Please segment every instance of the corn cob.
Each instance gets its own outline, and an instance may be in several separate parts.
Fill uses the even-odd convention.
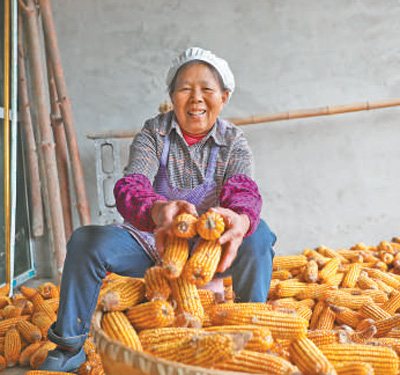
[[[377,321],[391,317],[392,315],[376,304],[374,303],[365,303],[362,307],[360,311],[360,314],[365,318],[369,318],[373,319]]]
[[[367,343],[370,339],[376,335],[377,331],[376,326],[372,325],[361,331],[357,331],[350,335],[349,339],[350,343],[363,344]]]
[[[21,353],[21,338],[19,333],[15,326],[13,326],[6,332],[4,346],[4,356],[7,362],[7,367],[15,367],[18,363],[19,357]]]
[[[384,251],[392,254],[393,252],[394,254],[394,250],[390,242],[386,241],[381,241],[378,245],[378,251]]]
[[[11,304],[10,298],[7,296],[0,296],[0,309],[4,308],[6,306]]]
[[[20,317],[22,314],[22,308],[18,306],[10,305],[6,306],[2,309],[3,317],[5,319]]]
[[[199,288],[198,291],[199,296],[201,304],[202,304],[204,311],[208,313],[218,302],[220,297],[217,296],[215,292],[212,291],[207,289],[203,289]]]
[[[308,260],[306,256],[302,255],[289,255],[285,256],[275,256],[273,260],[273,269],[274,271],[283,270],[291,270],[291,269],[300,267],[305,266],[308,262]]]
[[[386,264],[389,265],[393,262],[394,258],[393,254],[389,253],[385,251],[380,251],[378,255],[380,260]]]
[[[237,332],[251,332],[252,336],[245,346],[245,350],[250,350],[258,352],[265,352],[272,346],[273,342],[272,336],[269,328],[252,325],[225,325],[223,326],[215,326],[204,328],[204,332],[210,332],[229,333],[233,334]]]
[[[314,283],[318,281],[318,275],[319,277],[318,269],[318,265],[316,261],[312,260],[310,260],[305,266],[304,272],[303,275],[304,279],[309,283]]]
[[[172,299],[176,304],[176,313],[177,318],[176,325],[188,324],[193,327],[197,328],[201,327],[201,324],[204,319],[204,310],[202,306],[197,288],[194,284],[192,284],[182,276],[170,280]]]
[[[342,282],[345,275],[343,272],[337,272],[337,273],[327,278],[325,281],[326,284],[331,286],[338,287]]]
[[[400,339],[398,338],[385,337],[381,338],[373,338],[367,342],[372,345],[378,345],[388,347],[394,350],[399,357],[400,353]]]
[[[312,317],[309,325],[309,329],[311,330],[315,330],[317,326],[320,315],[324,309],[325,307],[325,302],[323,301],[318,301],[314,308]]]
[[[377,269],[369,268],[365,268],[362,270],[365,270],[368,274],[371,277],[382,281],[386,284],[394,288],[398,288],[400,285],[400,281],[398,280],[394,277],[389,274],[384,272]]]
[[[24,375],[69,375],[72,373],[69,373],[63,372],[53,371],[35,370],[31,370],[25,373],[27,374]]]
[[[211,281],[215,273],[221,257],[222,251],[221,245],[216,241],[201,240],[194,250],[194,252],[187,262],[183,271],[184,277],[192,283],[199,287],[204,285]]]
[[[7,364],[7,362],[5,358],[0,354],[0,372],[4,370],[6,368]]]
[[[353,295],[357,295],[370,296],[375,304],[376,303],[382,304],[388,301],[388,294],[380,290],[370,289],[365,289],[363,290],[356,290],[351,293]]]
[[[344,288],[351,288],[355,287],[362,269],[360,265],[358,263],[354,263],[350,265],[349,269],[345,275],[341,285]]]
[[[339,253],[332,249],[328,248],[324,246],[321,246],[317,248],[317,252],[327,257],[332,258],[337,258],[339,259],[341,263],[346,264],[350,262],[346,259]]]
[[[290,271],[286,270],[281,270],[277,271],[273,271],[272,274],[271,279],[283,280],[287,280],[292,278],[292,275]]]
[[[56,344],[53,343],[47,340],[44,344],[33,353],[30,359],[30,367],[35,370],[39,368],[39,367],[43,362],[46,358],[49,351],[53,350],[56,348]]]
[[[347,307],[353,310],[358,310],[362,308],[363,304],[367,302],[372,303],[373,301],[371,297],[362,295],[352,295],[345,292],[339,291],[328,291],[320,298],[327,302],[338,306]]]
[[[294,339],[289,348],[292,360],[297,366],[304,375],[310,375],[318,373],[327,374],[336,375],[336,372],[333,366],[321,351],[311,340],[306,337]]]
[[[147,351],[151,347],[162,344],[166,342],[175,342],[175,343],[184,339],[191,339],[193,336],[201,334],[201,331],[198,329],[182,327],[164,327],[166,328],[148,329],[140,331],[138,335],[142,345],[143,350]]]
[[[51,282],[47,282],[43,284],[38,286],[37,289],[44,299],[59,298],[59,289]]]
[[[291,314],[263,309],[252,309],[249,307],[241,309],[228,309],[217,313],[212,316],[213,323],[217,325],[251,325],[264,326],[270,329],[271,333],[274,338],[282,339],[297,338],[303,336],[305,336],[308,323],[305,319],[298,317],[297,314]]]
[[[223,362],[217,363],[213,368],[220,370],[258,374],[263,373],[271,375],[291,375],[298,374],[298,369],[288,361],[282,358],[272,354],[260,353],[248,350],[245,349],[237,353],[231,358]]]
[[[374,370],[372,366],[370,364],[366,362],[362,362],[354,361],[355,362],[351,362],[339,363],[335,364],[335,369],[338,375],[374,375]]]
[[[397,290],[393,290],[391,294],[390,293],[390,298],[382,305],[382,309],[389,313],[390,315],[394,315],[400,306],[400,292]]]
[[[38,327],[31,323],[27,321],[22,321],[18,323],[17,323],[16,327],[20,333],[23,338],[30,343],[34,343],[39,341],[42,339],[42,335],[41,331]]]
[[[167,301],[161,300],[156,300],[144,303],[135,306],[127,310],[126,315],[129,321],[134,327],[134,328],[139,330],[144,329],[149,329],[160,328],[164,327],[169,326],[173,323],[175,316],[174,311],[172,307]]]
[[[31,322],[41,330],[42,337],[46,339],[47,335],[48,330],[53,322],[48,316],[46,313],[42,312],[37,312],[32,315]]]
[[[29,366],[31,357],[44,343],[43,341],[39,342],[36,342],[27,346],[21,353],[21,354],[19,358],[19,365],[22,366]]]
[[[330,305],[331,310],[335,313],[337,322],[340,324],[344,324],[349,326],[355,329],[358,325],[364,318],[360,313],[351,309],[345,307],[333,305]]]
[[[325,264],[323,268],[319,271],[319,278],[324,282],[331,277],[337,273],[340,265],[340,260],[337,256]]]
[[[293,297],[295,296],[302,291],[309,287],[309,284],[295,280],[296,279],[290,279],[292,280],[288,280],[282,281],[276,285],[275,289],[275,293],[279,298],[288,297]]]
[[[15,317],[17,318],[12,318],[0,321],[0,336],[4,336],[10,327],[14,326],[15,325],[19,322],[23,320],[23,318],[19,317]]]
[[[335,290],[335,287],[328,284],[309,284],[305,289],[296,294],[296,298],[300,300],[307,299],[318,299],[322,297],[327,291]]]
[[[389,318],[383,319],[374,323],[373,323],[377,329],[377,332],[375,336],[377,338],[386,336],[388,332],[389,332],[394,328],[399,328],[400,326],[400,315],[396,315]]]
[[[379,289],[378,285],[375,281],[368,277],[367,273],[364,271],[362,271],[358,279],[357,284],[360,289]]]
[[[103,315],[101,324],[104,331],[109,337],[113,339],[121,342],[131,348],[141,351],[142,347],[138,336],[135,330],[130,323],[128,319],[124,313],[120,311],[112,311]]]
[[[110,290],[102,297],[101,304],[103,311],[122,311],[135,305],[142,301],[145,295],[145,285],[143,279],[135,278],[131,278],[122,284],[118,284]]]
[[[295,309],[297,313],[298,316],[304,319],[308,322],[309,322],[311,318],[313,313],[312,309],[306,306],[300,306],[299,308]]]
[[[5,337],[3,336],[4,337],[0,337],[0,354],[4,354],[4,341]]]
[[[392,287],[387,284],[381,280],[372,278],[374,282],[378,285],[378,289],[383,291],[389,294],[393,293],[392,292],[395,288]]]
[[[160,299],[167,300],[170,294],[170,287],[166,278],[165,277],[163,268],[158,266],[153,266],[147,270],[144,277],[146,292],[146,298],[150,301],[154,299]]]
[[[176,217],[174,221],[173,228],[173,232],[175,236],[182,238],[190,238],[194,237],[197,233],[196,225],[197,221],[197,218],[193,215],[186,213],[184,213],[177,216]]]
[[[367,362],[372,366],[376,375],[394,375],[398,372],[399,361],[395,352],[389,348],[377,346],[373,346],[362,344],[330,344],[332,345],[321,346],[321,350],[332,364],[335,365],[341,363],[358,361],[359,362]]]
[[[314,250],[310,249],[305,249],[302,254],[308,258],[308,260],[313,260],[317,263],[319,267],[323,267],[331,258],[326,257]]]
[[[318,330],[332,330],[334,326],[336,316],[335,314],[328,305],[327,305],[321,313],[320,315],[315,329]]]
[[[42,311],[46,313],[52,321],[56,321],[56,315],[51,307],[43,298],[40,294],[39,292],[34,289],[22,286],[20,289],[22,294],[33,303],[34,306],[36,311]]]
[[[307,331],[307,333],[306,337],[310,340],[318,347],[323,345],[327,345],[340,342],[343,340],[342,336],[339,331],[331,330],[315,330],[313,331]]]
[[[223,217],[215,212],[209,211],[202,215],[201,215],[196,224],[197,233],[205,240],[217,240],[221,236],[225,229],[225,225]]]
[[[167,240],[165,250],[163,256],[163,260],[162,267],[164,271],[164,275],[169,279],[176,278],[180,276],[184,266],[189,256],[189,248],[187,240],[185,239],[174,236],[170,236]]]

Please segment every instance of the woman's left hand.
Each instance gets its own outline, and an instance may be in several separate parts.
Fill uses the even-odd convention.
[[[224,219],[226,229],[223,235],[218,240],[219,244],[224,245],[221,259],[217,269],[218,272],[223,272],[230,267],[237,254],[238,249],[250,227],[250,220],[246,214],[238,214],[228,208],[214,207],[211,210],[221,215]]]

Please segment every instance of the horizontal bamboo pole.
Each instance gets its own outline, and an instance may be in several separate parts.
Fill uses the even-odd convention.
[[[370,101],[365,102],[332,106],[327,106],[313,109],[295,110],[284,112],[279,112],[270,114],[236,118],[227,118],[227,120],[239,126],[286,120],[310,117],[322,116],[361,111],[379,109],[397,106],[400,106],[400,99],[390,99],[386,100]],[[87,133],[86,137],[90,139],[123,138],[129,138],[134,136],[139,132],[136,130],[112,130],[108,131],[92,133]]]

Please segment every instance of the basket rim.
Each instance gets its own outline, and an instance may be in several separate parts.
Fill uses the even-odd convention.
[[[159,374],[173,374],[198,375],[226,375],[230,374],[239,375],[253,375],[249,373],[225,371],[223,370],[211,369],[183,364],[179,362],[172,361],[157,357],[144,352],[133,349],[116,340],[110,338],[101,328],[101,319],[104,313],[100,310],[96,310],[92,317],[91,326],[91,332],[93,340],[96,346],[100,351],[105,353],[115,361],[121,361],[125,364],[138,369],[144,372],[151,366],[156,366],[159,370]],[[176,368],[175,372],[171,373],[171,367]]]

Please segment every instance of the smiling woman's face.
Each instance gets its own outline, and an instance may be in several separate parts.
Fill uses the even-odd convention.
[[[220,83],[215,73],[205,64],[201,63],[197,63],[183,68],[178,74],[176,78],[174,90],[170,95],[179,126],[188,133],[195,134],[205,134],[212,128],[228,97],[228,91],[223,91]]]

